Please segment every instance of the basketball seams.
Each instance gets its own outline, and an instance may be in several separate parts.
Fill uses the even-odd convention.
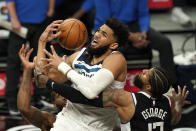
[[[83,33],[83,38],[82,43],[85,43],[87,39],[87,30],[85,30],[81,33]],[[86,26],[82,23],[84,27]]]
[[[70,33],[73,26],[75,25],[76,21],[75,21],[70,28],[67,34],[67,36],[65,40],[65,44],[66,43]]]
[[[59,37],[60,43],[59,43],[62,47],[67,49],[70,50],[74,50],[82,47],[85,43],[87,39],[88,38],[84,38],[89,36],[87,36],[87,31],[85,25],[80,21],[76,19],[71,19],[69,20],[64,20],[64,21],[60,27],[60,28],[58,29],[62,31],[62,35],[60,36]]]
[[[78,39],[76,44],[77,46],[79,41],[80,43],[80,24],[77,22],[79,30],[78,28],[79,35],[78,33]]]
[[[75,20],[65,20],[67,21],[63,22],[62,26],[63,26],[73,21],[78,22]]]

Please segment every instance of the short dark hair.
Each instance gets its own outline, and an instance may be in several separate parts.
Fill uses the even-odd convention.
[[[157,98],[161,97],[162,95],[162,94],[166,93],[169,89],[171,85],[171,82],[167,71],[160,67],[154,67],[152,71],[152,75],[149,80],[149,82],[151,86],[152,90],[151,89],[152,97]]]
[[[105,24],[110,27],[113,31],[114,33],[114,37],[117,38],[117,42],[119,43],[119,46],[121,46],[125,45],[128,41],[129,32],[128,30],[128,26],[127,26],[120,21],[115,18],[110,18],[106,20]]]

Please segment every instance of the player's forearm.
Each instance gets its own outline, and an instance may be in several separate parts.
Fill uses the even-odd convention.
[[[112,72],[107,69],[103,68],[98,71],[93,77],[89,78],[79,74],[75,71],[74,70],[70,70],[70,68],[67,64],[62,62],[58,67],[58,70],[64,74],[68,76],[66,77],[75,84],[74,88],[78,90],[85,96],[89,99],[93,99],[101,92],[107,87],[114,81],[114,77]]]
[[[15,2],[9,2],[5,5],[7,6],[10,17],[11,20],[17,20],[18,22],[18,18],[15,7]]]
[[[44,48],[45,50],[47,42],[45,40],[39,39],[38,42],[37,58],[37,60],[36,61],[39,66],[40,64],[40,67],[45,65],[47,63],[45,61],[41,61],[41,58],[45,58],[46,56],[44,52],[43,51]],[[39,71],[46,73],[48,73],[48,70],[46,69],[42,69]]]
[[[98,107],[103,107],[102,97],[102,93],[100,93],[98,97],[95,99],[91,99],[93,100],[88,99],[77,90],[71,87],[71,83],[69,83],[67,82],[62,84],[58,83],[55,82],[49,79],[46,85],[46,87],[50,90],[54,91],[67,99],[74,103],[78,103],[85,104]]]
[[[28,112],[30,108],[31,94],[30,82],[31,80],[31,71],[29,70],[24,69],[22,82],[18,93],[17,100],[17,106],[21,113],[23,113]]]
[[[46,41],[41,39],[39,39],[38,44],[37,58],[37,61],[40,62],[41,60],[41,58],[45,58],[45,52],[44,54],[43,49],[47,48],[46,47]]]

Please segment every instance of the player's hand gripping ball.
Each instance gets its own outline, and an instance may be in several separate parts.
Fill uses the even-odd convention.
[[[64,48],[70,50],[75,50],[80,48],[86,43],[88,35],[87,37],[87,30],[85,26],[80,20],[72,18],[70,18],[65,20],[60,24],[59,28],[58,26],[58,31],[61,31],[61,33],[58,38],[59,42],[60,45]]]

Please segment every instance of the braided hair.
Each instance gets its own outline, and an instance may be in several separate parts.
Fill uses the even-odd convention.
[[[152,97],[156,98],[160,98],[162,95],[162,94],[166,93],[169,89],[171,85],[171,81],[170,80],[167,72],[163,69],[159,67],[154,67],[152,71],[152,75],[149,80],[149,82],[151,86],[152,90],[151,89]]]

